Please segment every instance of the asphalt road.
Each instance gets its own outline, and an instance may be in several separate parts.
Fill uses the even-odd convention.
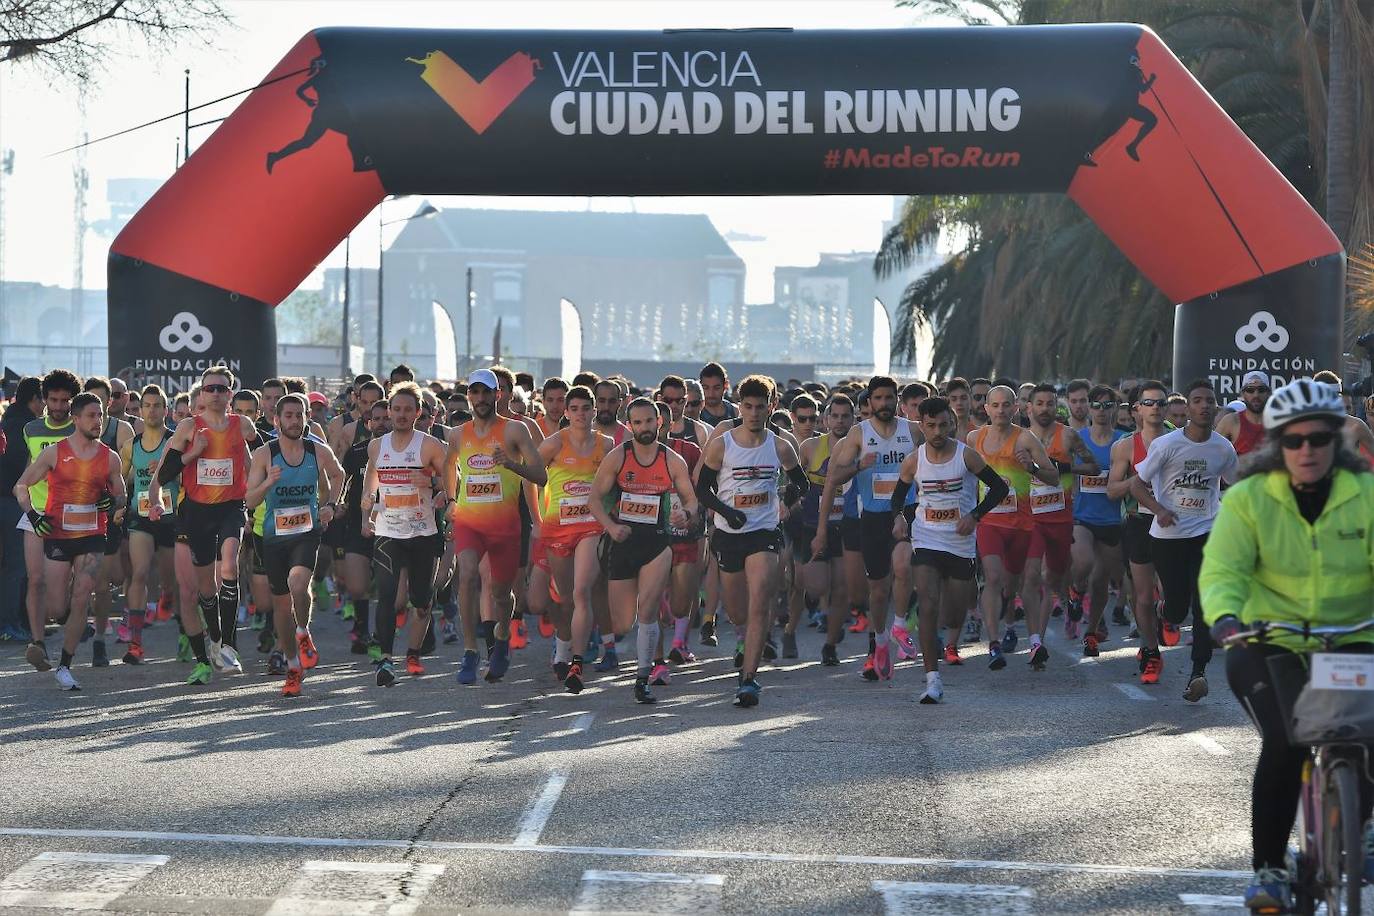
[[[246,630],[240,638],[249,671],[195,690],[182,685],[189,666],[170,661],[176,629],[164,623],[148,632],[149,665],[92,670],[85,644],[75,669],[84,691],[62,694],[48,674],[33,673],[12,646],[0,660],[0,769],[8,789],[0,826],[0,915],[95,909],[135,913],[406,914],[622,912],[673,913],[1092,913],[1233,912],[1248,873],[1249,780],[1258,743],[1214,661],[1213,693],[1196,706],[1183,701],[1187,645],[1167,651],[1163,683],[1144,690],[1135,686],[1134,644],[1118,629],[1099,660],[1083,663],[1055,625],[1049,671],[1030,672],[1024,644],[1004,672],[987,671],[985,654],[970,649],[965,666],[945,669],[947,702],[934,708],[915,703],[923,679],[908,661],[888,686],[860,680],[861,637],[847,637],[842,668],[822,669],[816,632],[804,631],[801,659],[762,671],[763,703],[748,712],[732,706],[731,637],[676,673],[653,708],[631,702],[632,664],[616,675],[593,675],[583,695],[567,696],[550,674],[548,645],[535,637],[502,684],[459,687],[455,647],[441,647],[424,676],[377,689],[365,664],[347,653],[344,622],[329,613],[313,627],[323,657],[298,700],[283,700]]]

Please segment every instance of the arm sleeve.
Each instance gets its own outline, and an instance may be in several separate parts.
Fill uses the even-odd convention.
[[[718,483],[718,469],[703,465],[701,469],[696,488],[696,493],[700,504],[713,511],[725,515],[734,511],[719,499],[716,491]]]
[[[904,511],[906,504],[906,500],[911,488],[912,484],[905,481],[899,477],[895,484],[890,503],[898,511]],[[912,520],[908,517],[908,521]]]
[[[1223,501],[1204,549],[1198,584],[1198,594],[1205,622],[1210,626],[1224,616],[1231,615],[1244,620],[1243,611],[1249,599],[1258,557],[1257,531],[1246,493],[1233,491]]]
[[[179,475],[183,467],[182,454],[180,450],[169,448],[166,449],[158,474],[158,485],[164,485],[170,482]]]
[[[988,464],[976,475],[988,488],[983,498],[974,509],[972,514],[980,519],[1004,500],[1010,491],[1006,481]]]
[[[784,492],[784,503],[789,506],[793,505],[799,500],[806,495],[810,488],[810,482],[805,472],[798,464],[787,471],[788,483]]]

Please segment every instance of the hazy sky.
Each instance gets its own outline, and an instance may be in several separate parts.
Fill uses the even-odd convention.
[[[913,12],[879,0],[753,0],[670,2],[618,0],[556,2],[380,0],[233,0],[224,4],[236,22],[216,35],[210,50],[189,44],[167,52],[152,52],[132,42],[87,91],[84,131],[96,138],[182,109],[185,67],[192,68],[192,105],[253,85],[311,28],[332,25],[383,26],[410,25],[438,28],[554,28],[651,29],[681,27],[891,28],[917,25]],[[79,141],[83,129],[75,86],[36,78],[30,71],[0,64],[0,149],[16,150],[15,174],[4,181],[4,278],[68,286],[73,279],[75,154],[49,155]],[[632,205],[645,212],[706,212],[719,231],[768,237],[766,242],[731,243],[748,265],[747,302],[771,301],[771,269],[778,264],[812,264],[821,251],[873,250],[894,203],[891,196],[793,198],[635,198]],[[178,119],[89,147],[86,156],[90,180],[86,217],[92,222],[107,217],[106,179],[121,177],[165,178],[172,170],[182,121]],[[433,198],[439,206],[630,209],[629,198],[451,198]],[[105,287],[105,259],[111,239],[90,233],[85,241],[85,286]],[[368,243],[354,246],[354,264],[375,264],[376,213],[354,231]],[[192,114],[192,122],[225,116],[233,109],[233,101]],[[412,202],[387,203],[387,219],[406,213]],[[192,130],[192,150],[213,128]],[[324,263],[342,265],[342,246]],[[302,285],[319,286],[318,271]]]

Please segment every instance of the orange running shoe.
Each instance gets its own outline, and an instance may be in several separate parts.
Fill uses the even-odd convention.
[[[944,659],[946,664],[955,666],[962,665],[962,660],[959,655],[958,647],[954,644],[946,644],[944,651]]]
[[[1162,656],[1156,654],[1145,657],[1144,661],[1143,668],[1140,678],[1140,684],[1151,685],[1158,684],[1163,667],[1163,663]]]
[[[163,592],[159,599],[156,611],[156,619],[161,622],[169,621],[172,618],[174,611],[172,594]]]
[[[549,615],[540,615],[538,622],[538,631],[541,637],[547,640],[555,638],[555,627]]]
[[[408,653],[406,660],[406,670],[408,674],[415,676],[424,675],[425,669],[422,664],[418,655]]]
[[[405,628],[408,614],[408,609],[402,609],[396,613],[396,629],[399,630]]]
[[[303,675],[302,669],[292,668],[287,671],[286,679],[282,691],[282,697],[298,697],[301,692],[301,686]]]
[[[298,655],[302,668],[306,670],[313,669],[318,664],[319,655],[311,636],[307,630],[306,634],[298,635]]]
[[[523,649],[528,646],[528,637],[526,625],[523,620],[513,620],[510,627],[510,649],[514,650]]]
[[[869,622],[865,613],[861,611],[856,613],[854,620],[848,627],[848,631],[852,633],[863,633],[869,631]]]
[[[1167,647],[1177,646],[1181,640],[1181,635],[1180,628],[1175,624],[1165,621],[1161,621],[1161,627],[1160,640],[1161,644]]]
[[[144,651],[140,642],[135,640],[129,643],[125,654],[122,660],[124,664],[138,665],[144,663]]]

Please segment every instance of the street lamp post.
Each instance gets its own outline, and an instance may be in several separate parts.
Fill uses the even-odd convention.
[[[472,328],[474,304],[473,278],[472,267],[467,267],[466,272],[466,328],[465,361],[464,371],[470,371],[472,360]]]
[[[383,338],[384,304],[384,255],[383,240],[385,227],[421,218],[427,218],[437,213],[439,209],[426,202],[421,209],[410,216],[390,221],[379,220],[378,245],[378,282],[377,325],[377,375],[380,380],[384,371]],[[381,214],[381,204],[379,204],[379,218]]]
[[[345,266],[342,309],[341,364],[341,377],[347,379],[351,374],[350,357],[350,281],[351,267],[350,263],[351,239],[351,234],[345,238]]]

